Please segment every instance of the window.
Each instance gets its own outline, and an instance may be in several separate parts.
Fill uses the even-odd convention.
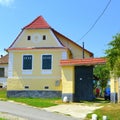
[[[49,89],[49,87],[47,86],[45,86],[44,89]]]
[[[29,89],[29,86],[24,86],[25,89]]]
[[[45,70],[51,70],[52,66],[52,55],[42,55],[42,69]]]
[[[43,40],[46,40],[46,35],[43,35]]]
[[[23,70],[31,70],[32,68],[32,55],[24,55],[23,58]]]
[[[27,36],[27,40],[31,40],[31,36]]]
[[[0,68],[0,77],[5,77],[5,72],[4,68]]]

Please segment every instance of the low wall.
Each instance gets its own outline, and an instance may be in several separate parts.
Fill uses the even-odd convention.
[[[38,98],[52,98],[61,97],[61,91],[43,91],[33,90],[29,90],[25,91],[27,90],[17,91],[18,90],[14,91],[7,91],[7,97],[25,97]]]

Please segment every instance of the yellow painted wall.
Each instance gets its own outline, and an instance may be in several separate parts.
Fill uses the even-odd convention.
[[[118,86],[119,81],[118,83],[118,78],[114,77],[111,77],[110,82],[111,92],[114,93],[118,93],[119,85]]]
[[[51,90],[55,91],[53,90],[61,91],[61,79],[60,81],[60,85],[58,86],[56,86],[55,82],[56,84],[56,79],[51,79],[53,78],[49,79],[51,78],[42,79],[34,78],[31,79],[17,78],[16,79],[12,78],[10,79],[9,77],[8,82],[7,90],[25,90],[25,86],[29,86],[29,89],[27,90],[49,90],[47,91]],[[50,87],[47,89],[45,89],[45,87]]]
[[[82,48],[81,48],[78,46],[67,40],[67,38],[60,36],[62,35],[57,34],[56,35],[65,46],[69,48],[71,52],[74,59],[78,59],[83,57],[83,53]],[[86,57],[84,58],[89,58],[90,56],[90,54],[89,53],[85,51],[84,56]]]
[[[74,93],[74,66],[62,66],[62,70],[61,68],[62,74],[62,94],[69,93]]]
[[[59,45],[58,42],[57,42],[55,37],[50,29],[30,29],[32,30],[28,29],[30,30],[23,30],[23,32],[21,34],[18,38],[14,45],[16,45],[13,47],[19,48],[34,47],[59,47],[60,43]],[[40,36],[40,41],[38,42],[34,42],[32,38],[33,35],[34,37],[34,34],[39,34],[41,37]],[[46,40],[43,40],[42,37],[43,35],[46,35]],[[31,36],[31,40],[27,40],[28,35],[29,36]]]
[[[56,90],[60,91],[62,90],[61,77],[61,70],[60,61],[62,58],[62,54],[63,52],[67,52],[66,49],[41,49],[43,50],[39,50],[23,51],[12,51],[14,56],[13,59],[13,76],[12,78],[8,78],[8,90],[23,90],[24,88],[24,86],[29,86],[29,90],[45,90],[44,87],[47,86],[50,88],[47,90]],[[53,56],[52,66],[52,74],[42,74],[42,70],[41,66],[42,62],[42,55],[44,54],[49,54]],[[26,54],[34,55],[33,56],[33,65],[32,74],[23,74],[22,65],[22,56]],[[56,85],[57,80],[58,81],[61,83],[58,85]]]

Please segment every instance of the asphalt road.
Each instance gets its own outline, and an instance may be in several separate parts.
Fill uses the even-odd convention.
[[[28,106],[12,102],[0,101],[0,112],[4,112],[12,115],[18,116],[24,118],[28,120],[79,120],[75,118],[73,118],[70,116],[63,115],[59,113],[56,113],[48,112],[42,109],[35,108]]]

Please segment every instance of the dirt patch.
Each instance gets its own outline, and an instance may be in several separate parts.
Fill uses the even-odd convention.
[[[88,113],[92,113],[93,111],[102,107],[103,106],[99,106],[98,104],[89,105],[78,103],[73,103],[71,104],[64,104],[60,105],[47,108],[43,108],[46,110],[50,112],[55,112],[60,113],[71,116],[77,118],[84,119]]]

